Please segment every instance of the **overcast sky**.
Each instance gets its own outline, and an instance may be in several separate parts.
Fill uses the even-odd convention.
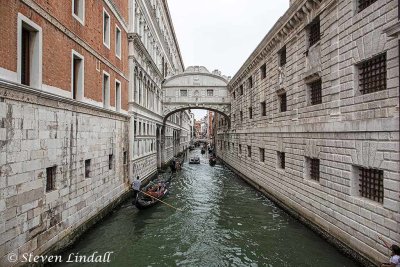
[[[185,67],[196,65],[201,65],[206,67],[210,71],[218,69],[225,75],[230,76],[234,76],[239,69],[267,33],[288,8],[289,4],[289,0],[252,0],[245,1],[239,0],[168,0],[168,3]],[[194,112],[197,118],[199,116],[198,112]]]

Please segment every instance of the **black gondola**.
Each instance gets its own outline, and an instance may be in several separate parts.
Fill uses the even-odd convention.
[[[169,190],[169,188],[171,177],[169,179],[165,180],[156,180],[151,182],[139,192],[138,196],[135,202],[135,206],[140,210],[146,209],[151,207],[155,205],[161,201],[157,200],[160,199],[164,198],[167,194]],[[156,185],[157,185],[161,187],[159,193],[157,194],[154,192],[150,192],[149,189],[155,186]]]
[[[209,163],[211,166],[215,166],[217,161],[216,158],[213,157],[209,159]]]
[[[205,154],[206,152],[207,151],[203,148],[202,150],[201,148],[201,154]]]

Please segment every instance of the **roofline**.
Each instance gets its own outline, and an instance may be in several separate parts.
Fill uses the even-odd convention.
[[[169,24],[177,49],[179,57],[182,67],[182,71],[186,70],[185,69],[185,68],[182,57],[179,45],[174,28],[174,27],[168,5],[167,0],[163,0],[164,7],[166,11],[167,15],[167,17]]]
[[[227,84],[224,86],[228,86],[229,82],[224,78],[221,76],[214,74],[210,73],[194,72],[184,72],[170,77],[166,79],[163,83],[163,86],[167,87],[169,87],[165,85],[172,80],[176,79],[181,77],[194,75],[201,76],[201,75],[206,76],[212,77],[221,80]],[[224,87],[222,86],[215,86],[218,87]],[[177,86],[172,86],[175,87]]]

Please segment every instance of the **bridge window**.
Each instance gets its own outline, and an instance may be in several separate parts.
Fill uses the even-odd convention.
[[[260,69],[261,77],[261,79],[265,79],[266,77],[266,64],[263,64]]]
[[[358,175],[358,191],[361,197],[364,197],[378,202],[383,203],[384,194],[383,179],[383,171],[375,169],[369,169],[361,167],[357,167],[356,172],[357,177]]]
[[[283,169],[285,169],[285,153],[283,152],[279,152],[278,150],[277,154],[278,164],[278,168]]]
[[[321,79],[318,79],[318,80],[311,83],[309,85],[310,104],[312,105],[321,104],[322,102],[322,83]]]
[[[361,94],[366,94],[379,91],[386,89],[386,79],[387,74],[386,67],[386,54],[382,54],[369,60],[360,63],[358,67],[359,71],[359,84]]]
[[[315,44],[319,41],[321,36],[320,31],[320,21],[319,17],[316,17],[308,26],[308,31],[309,47],[313,46]]]
[[[187,97],[188,93],[188,91],[186,90],[180,90],[180,96],[183,97]]]
[[[281,67],[285,66],[287,58],[286,57],[286,46],[285,46],[278,52],[279,56],[279,64]]]
[[[251,75],[248,79],[248,84],[249,88],[252,88],[253,86],[253,79]]]
[[[46,168],[46,192],[48,192],[54,190],[55,190],[56,171],[57,166],[51,166],[53,167]]]
[[[212,89],[208,89],[207,92],[207,96],[213,96],[213,90]]]
[[[358,12],[360,12],[378,0],[358,0]]]
[[[260,103],[261,109],[261,114],[262,116],[266,116],[266,102],[264,101]]]
[[[265,162],[265,149],[263,148],[259,148],[260,158],[260,162]]]

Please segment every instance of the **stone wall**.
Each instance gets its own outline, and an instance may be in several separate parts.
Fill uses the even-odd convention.
[[[287,12],[268,34],[229,84],[232,95],[232,129],[219,127],[217,139],[218,156],[281,202],[370,260],[377,262],[387,260],[387,250],[378,239],[378,234],[390,243],[399,243],[400,239],[399,116],[399,54],[398,39],[389,36],[384,32],[398,21],[398,1],[377,1],[359,12],[354,0],[340,1],[323,1],[319,4],[311,1],[294,1]],[[373,57],[386,53],[386,89],[363,95],[359,88],[359,64]],[[382,203],[361,197],[359,191],[359,167],[383,171],[383,184],[384,198]],[[314,45],[309,47],[308,24],[319,16],[322,39]],[[322,104],[311,105],[309,83],[316,79],[322,79]],[[319,182],[309,178],[308,158],[320,159]],[[280,67],[280,52],[286,47],[287,63]],[[286,93],[288,111],[281,111],[281,96]],[[279,152],[285,152],[285,168],[281,168]],[[266,66],[266,76],[262,75],[261,66]],[[240,94],[240,85],[244,85],[244,94]],[[261,109],[264,101],[266,109],[265,115]],[[253,86],[249,86],[249,76],[253,81]]]
[[[0,82],[0,234],[0,266],[8,266],[7,254],[12,252],[18,255],[32,252],[36,255],[42,254],[64,237],[93,217],[102,209],[119,198],[129,188],[127,160],[129,156],[128,145],[128,132],[129,118],[118,113],[62,98],[22,86]],[[46,187],[47,168],[55,166],[55,189],[47,192]],[[89,177],[85,178],[85,162],[91,160]]]

